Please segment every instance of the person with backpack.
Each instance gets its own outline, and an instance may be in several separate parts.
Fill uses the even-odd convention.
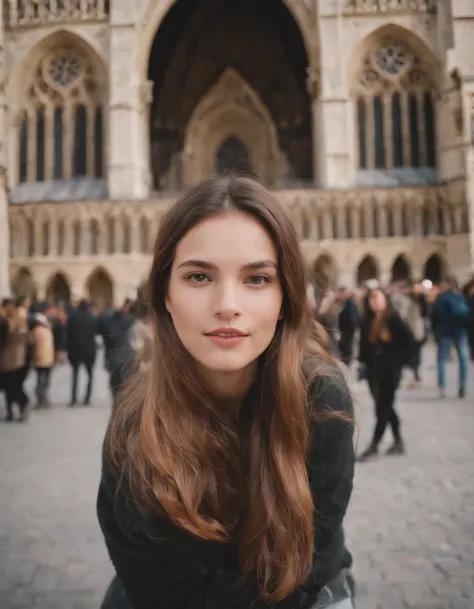
[[[457,280],[453,277],[448,277],[441,282],[440,293],[433,304],[431,315],[432,319],[432,327],[438,342],[437,364],[438,372],[438,384],[441,398],[445,397],[446,385],[445,368],[452,348],[456,348],[459,364],[459,380],[458,397],[462,399],[466,396],[468,369],[468,348],[467,331],[470,314],[468,304],[459,290]]]

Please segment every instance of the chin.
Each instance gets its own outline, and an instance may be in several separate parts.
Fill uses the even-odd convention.
[[[257,359],[242,358],[242,356],[228,354],[214,357],[198,358],[197,360],[201,366],[213,372],[230,373],[239,372],[245,369]]]

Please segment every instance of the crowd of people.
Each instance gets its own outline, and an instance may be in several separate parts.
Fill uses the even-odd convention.
[[[126,363],[135,361],[134,353],[139,354],[146,351],[146,336],[148,325],[145,318],[143,299],[127,300],[121,308],[99,311],[86,298],[77,302],[38,302],[33,304],[28,298],[11,299],[7,297],[0,305],[0,393],[4,393],[7,423],[16,420],[23,422],[27,420],[31,409],[45,409],[51,406],[49,391],[52,379],[52,372],[55,367],[69,364],[71,368],[71,390],[69,406],[74,407],[80,402],[90,406],[94,382],[94,369],[99,348],[103,348],[105,365],[109,373],[111,394],[115,398],[126,373]],[[24,388],[28,375],[34,371],[36,377],[34,402],[31,401]],[[86,382],[82,400],[78,400],[80,369],[85,370]],[[15,405],[18,410],[18,417],[15,416]]]
[[[420,369],[424,344],[431,340],[437,344],[437,362],[439,397],[446,397],[446,364],[456,351],[459,367],[458,397],[465,398],[470,360],[474,362],[474,278],[460,291],[455,277],[448,277],[438,285],[429,285],[425,282],[394,281],[385,291],[376,280],[369,280],[364,287],[357,289],[343,287],[335,291],[328,289],[319,292],[309,285],[308,305],[314,316],[327,331],[332,350],[348,368],[358,359],[358,378],[367,380],[376,405],[377,425],[372,444],[365,453],[367,457],[377,453],[377,448],[386,426],[391,425],[395,441],[392,452],[403,453],[404,447],[394,403],[403,368],[411,369],[414,377],[408,388],[416,389],[421,383]],[[31,369],[36,372],[35,409],[50,408],[49,390],[54,366],[69,364],[71,368],[71,390],[70,407],[78,404],[78,373],[83,367],[87,380],[82,404],[90,405],[98,347],[103,348],[105,366],[109,374],[111,394],[114,402],[124,381],[139,357],[142,367],[149,359],[150,329],[147,317],[146,299],[141,290],[136,300],[127,299],[121,307],[98,311],[94,304],[85,299],[75,302],[41,302],[32,304],[28,298],[4,299],[0,308],[0,391],[5,394],[6,421],[14,421],[14,404],[18,409],[18,420],[24,422],[28,417],[30,400],[23,387]]]
[[[439,397],[446,398],[446,365],[455,350],[459,366],[458,396],[461,400],[466,397],[468,377],[469,359],[474,362],[474,279],[467,283],[462,292],[455,277],[447,277],[436,286],[428,282],[410,282],[395,281],[384,291],[374,279],[359,291],[343,288],[336,292],[324,290],[318,302],[314,299],[313,310],[316,317],[329,331],[334,351],[348,367],[354,358],[354,348],[357,333],[359,337],[358,363],[358,378],[367,381],[375,406],[376,422],[371,443],[357,458],[362,462],[378,455],[378,447],[388,425],[392,430],[394,443],[387,453],[392,455],[405,453],[405,447],[401,433],[399,417],[395,409],[396,392],[401,382],[403,369],[407,368],[413,372],[413,378],[408,387],[415,390],[421,383],[420,369],[424,344],[431,340],[437,345],[437,373]]]

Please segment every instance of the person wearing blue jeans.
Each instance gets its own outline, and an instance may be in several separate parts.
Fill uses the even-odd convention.
[[[438,370],[438,384],[441,398],[445,396],[446,387],[445,368],[452,348],[456,348],[459,364],[459,385],[458,394],[459,398],[464,398],[466,394],[468,371],[468,351],[467,328],[469,320],[469,308],[463,295],[459,292],[456,278],[446,278],[441,285],[441,292],[434,303],[432,310],[432,326],[438,342],[437,366]]]
[[[446,363],[449,359],[449,356],[453,346],[457,353],[459,365],[459,398],[465,397],[468,375],[468,349],[467,332],[458,337],[442,336],[439,337],[437,362],[438,374],[438,383],[441,397],[445,396],[446,383],[445,374]]]

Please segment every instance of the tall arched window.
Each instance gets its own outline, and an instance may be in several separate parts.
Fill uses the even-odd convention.
[[[354,93],[356,114],[359,169],[388,169],[399,168],[436,167],[435,110],[435,86],[425,70],[419,58],[401,41],[386,38],[367,54],[359,73]]]
[[[41,58],[33,74],[33,79],[25,85],[24,108],[18,131],[18,183],[45,181],[78,177],[103,177],[103,129],[102,110],[105,89],[91,60],[72,43],[57,46]]]

